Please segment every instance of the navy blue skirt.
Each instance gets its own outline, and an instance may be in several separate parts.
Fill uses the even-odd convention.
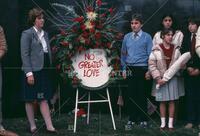
[[[29,85],[27,82],[27,78],[25,73],[23,74],[22,79],[22,95],[22,100],[27,102],[31,102],[37,100],[35,101],[50,100],[52,98],[53,94],[51,77],[49,71],[50,70],[44,70],[43,68],[43,70],[35,72],[33,72],[34,78],[34,85]]]

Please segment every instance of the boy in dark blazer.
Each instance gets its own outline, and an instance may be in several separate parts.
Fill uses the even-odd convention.
[[[194,124],[197,124],[200,129],[200,84],[199,86],[200,80],[200,59],[196,53],[195,48],[197,33],[198,28],[200,24],[200,20],[194,17],[190,17],[188,21],[188,28],[189,32],[185,35],[183,44],[183,48],[182,51],[185,52],[190,52],[192,57],[191,58],[187,64],[187,67],[185,73],[185,81],[186,97],[186,101],[187,119],[187,123],[184,127],[188,129],[194,127]]]

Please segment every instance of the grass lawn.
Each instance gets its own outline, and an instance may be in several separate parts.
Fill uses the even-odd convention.
[[[130,130],[125,130],[124,124],[125,125],[126,123],[128,118],[123,116],[120,120],[119,116],[115,115],[115,119],[116,125],[117,130],[113,130],[111,118],[109,114],[104,114],[100,113],[98,114],[91,114],[90,123],[88,126],[86,123],[86,118],[80,117],[78,118],[77,125],[77,132],[73,134],[73,115],[61,114],[60,116],[56,115],[53,118],[53,122],[58,131],[58,136],[197,136],[200,131],[198,128],[190,129],[192,130],[187,130],[183,128],[184,124],[183,122],[179,122],[175,124],[175,131],[171,132],[165,131],[161,132],[159,129],[159,119],[154,119],[150,121],[149,120],[150,127],[146,129],[143,129],[136,126],[134,129]],[[28,123],[26,119],[27,118],[17,118],[15,119],[8,119],[4,120],[4,124],[6,128],[13,131],[18,133],[19,135],[20,136],[31,136],[31,135],[28,131]],[[45,131],[45,127],[42,118],[38,117],[37,121],[36,122],[39,129],[35,136],[44,136],[53,135],[51,134],[47,134]]]

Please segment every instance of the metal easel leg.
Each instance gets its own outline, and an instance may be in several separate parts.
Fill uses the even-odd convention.
[[[89,124],[89,120],[90,112],[90,92],[88,92],[88,103],[87,116],[87,124]]]
[[[107,87],[106,91],[107,93],[107,97],[109,105],[111,116],[113,125],[113,129],[116,130],[115,121],[114,120],[112,108],[110,98],[109,92]]]
[[[76,98],[75,107],[75,111],[74,115],[75,113],[74,122],[74,134],[76,132],[76,128],[77,120],[77,116],[78,104],[78,100],[79,102],[78,97],[78,87],[76,91]]]

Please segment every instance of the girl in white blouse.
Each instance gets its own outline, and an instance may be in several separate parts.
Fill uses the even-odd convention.
[[[167,14],[162,17],[162,21],[161,24],[162,28],[173,28],[173,30],[175,30],[173,37],[172,44],[176,45],[181,47],[183,39],[183,33],[179,30],[177,30],[174,28],[175,26],[174,20],[172,15],[168,14]],[[157,32],[156,33],[153,38],[153,46],[158,45],[163,42],[162,38],[161,37],[161,30]]]

